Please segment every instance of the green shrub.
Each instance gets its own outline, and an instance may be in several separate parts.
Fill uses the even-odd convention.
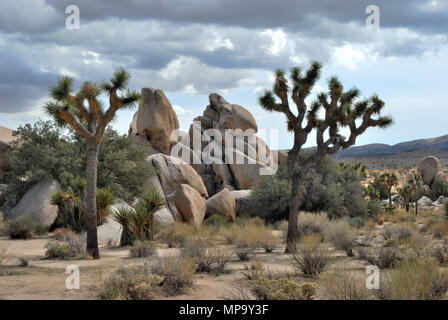
[[[285,279],[275,280],[269,280],[265,278],[261,278],[256,281],[253,287],[252,292],[257,300],[313,300],[317,295],[318,288],[317,284],[310,282],[297,283],[293,281]]]
[[[71,187],[76,177],[85,177],[85,170],[87,150],[87,143],[81,138],[79,134],[61,129],[53,122],[40,120],[32,125],[28,124],[21,126],[17,129],[17,139],[12,143],[14,151],[9,153],[8,158],[12,171],[4,176],[4,183],[8,185],[7,197],[8,202],[11,206],[15,205],[32,186],[45,179],[52,178],[60,182],[64,191]],[[136,143],[133,137],[127,135],[121,135],[115,130],[108,128],[105,133],[100,147],[98,162],[98,188],[110,187],[112,191],[126,201],[130,201],[136,196],[142,193],[145,182],[155,171],[151,164],[146,161],[147,155],[144,147]],[[30,178],[25,181],[20,178],[25,176]]]
[[[154,242],[152,241],[143,241],[137,240],[130,249],[130,253],[131,257],[137,257],[139,258],[144,257],[148,257],[154,255],[156,252],[156,246]]]
[[[335,162],[331,157],[325,157],[318,165],[309,172],[302,185],[300,211],[316,212],[327,211],[330,218],[346,216],[364,216],[368,214],[367,202],[364,198],[364,193],[360,182],[362,177],[361,173],[353,166],[346,166],[338,167]],[[250,205],[259,216],[270,221],[274,221],[288,218],[289,209],[290,183],[286,166],[282,164],[275,175],[263,177],[252,191],[250,199]],[[297,166],[302,165],[311,154],[311,152],[300,152]]]
[[[440,196],[447,197],[448,197],[448,182],[440,180],[436,180],[431,186],[431,189],[434,201],[435,200],[437,200]]]
[[[231,223],[229,222],[221,216],[219,215],[214,215],[204,220],[203,224],[207,226],[210,226],[216,228],[216,230],[218,230],[222,227],[225,227],[230,225]]]
[[[100,298],[108,300],[150,300],[163,293],[161,288],[163,281],[162,277],[152,274],[149,266],[145,265],[141,266],[122,267],[110,275],[103,283],[100,290]]]
[[[350,226],[357,229],[363,228],[365,225],[366,221],[364,217],[353,217],[348,220]]]
[[[325,231],[325,238],[333,244],[337,248],[345,251],[348,256],[353,256],[353,249],[355,245],[355,241],[358,235],[356,231],[351,228],[349,224],[345,221],[341,221],[337,222],[333,222],[329,223]]]
[[[35,222],[34,222],[30,215],[25,214],[9,222],[7,226],[7,233],[11,239],[29,239],[33,238],[37,235],[45,234],[49,229]]]
[[[74,257],[74,256],[70,250],[69,246],[65,243],[56,241],[50,241],[52,242],[48,242],[45,246],[46,250],[45,254],[47,258],[52,259],[68,259]]]

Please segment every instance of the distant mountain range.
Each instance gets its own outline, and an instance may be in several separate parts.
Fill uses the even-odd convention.
[[[339,151],[337,155],[339,157],[388,157],[397,155],[402,153],[406,153],[410,155],[414,155],[425,154],[429,152],[433,152],[448,156],[448,134],[440,137],[428,139],[422,139],[399,143],[394,145],[380,144],[370,144],[356,147],[352,147],[348,149]]]
[[[376,164],[380,161],[385,163],[386,166],[403,164],[412,165],[416,165],[423,157],[432,155],[438,157],[446,167],[448,164],[448,134],[440,137],[427,139],[421,139],[404,142],[393,145],[381,144],[370,144],[356,147],[355,146],[348,149],[339,151],[335,156],[341,160],[356,161],[362,161],[371,164]]]

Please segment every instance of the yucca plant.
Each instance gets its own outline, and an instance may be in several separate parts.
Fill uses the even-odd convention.
[[[135,239],[134,236],[133,227],[132,223],[131,216],[134,215],[134,211],[132,209],[126,208],[119,208],[118,210],[113,213],[112,218],[119,223],[122,227],[122,232],[120,241],[120,245],[123,246],[132,245]]]
[[[156,189],[152,189],[144,194],[140,200],[135,207],[135,212],[131,218],[136,231],[136,234],[139,240],[143,241],[148,240],[153,240],[154,236],[154,213],[164,207],[166,204],[164,197]]]
[[[106,188],[97,190],[97,224],[100,225],[104,223],[107,216],[109,215],[110,211],[110,206],[112,206],[115,200],[115,196],[109,186]]]

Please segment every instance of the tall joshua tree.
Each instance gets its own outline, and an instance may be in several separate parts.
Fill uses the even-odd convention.
[[[382,174],[381,174],[379,178],[381,183],[387,191],[388,193],[389,206],[393,205],[392,204],[392,187],[396,185],[398,181],[398,179],[397,175],[393,172],[386,172]]]
[[[320,76],[322,64],[318,62],[312,62],[311,66],[303,73],[299,67],[292,68],[290,74],[290,82],[285,77],[285,70],[277,69],[274,74],[275,78],[273,85],[273,90],[266,90],[264,94],[259,97],[259,104],[266,110],[270,112],[280,112],[286,115],[288,132],[294,132],[294,143],[292,148],[288,153],[287,163],[289,176],[291,183],[291,189],[286,252],[295,252],[298,239],[297,223],[300,200],[299,190],[309,170],[318,164],[325,155],[336,153],[340,149],[347,149],[355,143],[357,137],[365,132],[367,128],[372,127],[387,128],[392,122],[391,117],[379,116],[384,106],[384,102],[374,95],[368,99],[358,100],[360,93],[355,87],[345,92],[339,80],[335,77],[331,77],[328,81],[328,92],[322,92],[318,94],[316,99],[308,106],[305,100],[310,96],[313,87]],[[317,147],[315,153],[300,167],[296,166],[299,152],[313,129],[316,129],[316,137]],[[339,134],[339,127],[347,127],[351,130],[348,139]],[[318,112],[323,109],[323,118],[319,118]],[[290,103],[288,95],[296,107],[294,109]],[[376,120],[371,116],[377,116]]]
[[[106,127],[114,118],[118,110],[133,107],[140,97],[139,93],[133,90],[126,89],[129,83],[131,75],[125,68],[117,68],[110,80],[98,86],[91,82],[85,82],[82,87],[77,93],[73,95],[73,78],[65,76],[60,78],[57,84],[50,89],[50,99],[45,102],[45,111],[62,127],[70,126],[86,140],[88,147],[86,169],[87,184],[86,189],[87,231],[87,255],[95,259],[100,259],[97,236],[97,206],[96,202],[97,184],[97,172],[98,152]],[[104,110],[100,97],[101,93],[107,93],[109,100],[109,108]]]

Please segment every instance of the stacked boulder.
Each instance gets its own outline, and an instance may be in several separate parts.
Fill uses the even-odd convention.
[[[433,193],[432,192],[436,183],[446,182],[446,177],[443,171],[443,169],[439,159],[433,156],[428,156],[420,161],[417,167],[417,172],[421,175],[423,184],[423,195],[427,197],[432,197]]]
[[[212,92],[209,96],[209,104],[201,116],[194,119],[189,131],[190,149],[196,158],[202,158],[202,163],[192,165],[202,177],[209,193],[213,195],[225,189],[232,190],[245,190],[253,188],[259,180],[261,176],[260,172],[264,170],[267,175],[271,170],[271,166],[276,160],[274,153],[270,151],[265,142],[256,135],[258,129],[256,121],[250,112],[240,105],[231,104],[218,94]],[[222,163],[208,163],[204,161],[205,153],[210,146],[210,140],[221,150]],[[200,140],[200,152],[195,144],[195,137],[208,137],[207,141]]]
[[[7,128],[2,126],[0,126],[0,169],[7,171],[6,164],[7,166],[5,156],[7,152],[7,151],[11,150],[11,143],[14,139],[13,134],[13,130]]]
[[[148,160],[156,170],[157,174],[149,180],[149,185],[164,196],[167,206],[155,213],[155,218],[160,225],[169,225],[178,220],[198,225],[205,219],[217,214],[228,221],[234,221],[239,208],[246,208],[243,204],[250,194],[250,190],[260,178],[260,169],[271,170],[270,166],[276,159],[263,140],[255,135],[258,130],[256,122],[251,113],[241,106],[229,103],[218,94],[211,94],[209,98],[210,102],[202,116],[195,118],[189,132],[180,132],[177,117],[167,97],[160,89],[142,88],[142,100],[130,126],[129,134],[148,149]],[[204,155],[211,140],[220,147],[223,153],[223,163],[211,163],[204,160]],[[225,134],[230,134],[231,139],[242,139],[236,148],[228,148],[226,155],[234,160],[229,163],[224,158],[227,140]],[[204,139],[209,129],[214,129],[220,134],[220,139],[215,136]],[[195,135],[199,136],[199,146],[194,144]],[[174,146],[180,147],[181,152],[174,152]],[[177,138],[184,136],[188,138],[186,142]],[[242,190],[235,198],[236,190]],[[184,152],[189,156],[185,162]]]
[[[141,90],[141,101],[138,110],[135,114],[129,130],[129,134],[136,137],[137,142],[146,146],[149,154],[161,153],[165,154],[169,154],[171,149],[172,143],[170,138],[173,131],[179,128],[178,118],[170,102],[162,90],[146,87]]]

